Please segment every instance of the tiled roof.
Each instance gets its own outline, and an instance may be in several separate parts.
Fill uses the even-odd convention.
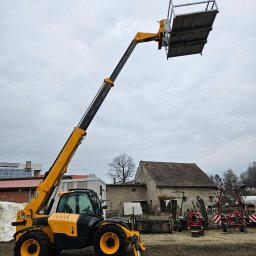
[[[85,179],[90,177],[87,175],[70,175],[71,177],[71,179]]]
[[[42,180],[43,179],[24,179],[20,180],[16,179],[18,180],[0,180],[0,189],[17,188],[33,188],[37,187]]]
[[[178,187],[176,186],[198,187],[217,187],[214,183],[196,164],[192,163],[181,163],[161,162],[157,162],[141,161],[140,164],[146,169],[148,173],[155,182],[157,186],[171,186]]]
[[[39,176],[41,177],[26,178],[8,179],[4,179],[0,180],[0,189],[6,189],[11,188],[9,189],[18,188],[33,188],[37,187],[42,180],[43,180],[43,176]],[[68,175],[63,177],[65,178],[74,179],[84,179],[90,177],[87,175]]]

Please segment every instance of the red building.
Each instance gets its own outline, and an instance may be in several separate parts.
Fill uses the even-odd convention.
[[[36,189],[36,188],[43,179],[43,177],[25,177],[27,178],[9,179],[0,179],[0,201],[4,201],[20,203],[26,203],[30,200],[34,193]],[[69,179],[88,178],[88,176],[86,175],[67,175],[63,177],[65,178],[63,179]]]
[[[0,180],[0,201],[4,201],[20,203],[27,203],[30,199],[34,192],[36,188],[42,180],[42,178],[38,178],[32,177],[34,178],[28,178],[12,179]]]

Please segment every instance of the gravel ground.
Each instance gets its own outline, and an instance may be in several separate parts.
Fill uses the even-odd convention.
[[[141,255],[146,256],[189,256],[252,256],[256,256],[256,229],[248,229],[248,233],[242,233],[237,230],[232,230],[232,233],[223,233],[217,230],[205,231],[205,235],[197,238],[191,237],[190,231],[178,233],[155,235],[142,235],[142,239],[148,249]],[[93,248],[88,248],[80,250],[71,250],[60,253],[63,256],[95,256]],[[13,255],[13,251],[14,241],[9,242],[0,242],[0,254],[6,256]],[[132,256],[133,254],[130,247],[128,250],[127,256]]]

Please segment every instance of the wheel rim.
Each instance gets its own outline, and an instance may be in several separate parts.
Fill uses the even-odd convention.
[[[114,233],[110,232],[107,232],[101,237],[100,242],[100,247],[103,252],[103,253],[108,254],[114,254],[118,249],[120,244],[118,236]]]
[[[21,252],[21,256],[25,256],[29,255],[34,256],[38,256],[40,251],[40,246],[38,242],[34,239],[29,239],[27,240],[22,244],[20,252]]]

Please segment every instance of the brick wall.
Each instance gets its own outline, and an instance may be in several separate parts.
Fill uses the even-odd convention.
[[[29,198],[29,191],[0,191],[0,201],[4,201],[20,203],[27,203]]]

